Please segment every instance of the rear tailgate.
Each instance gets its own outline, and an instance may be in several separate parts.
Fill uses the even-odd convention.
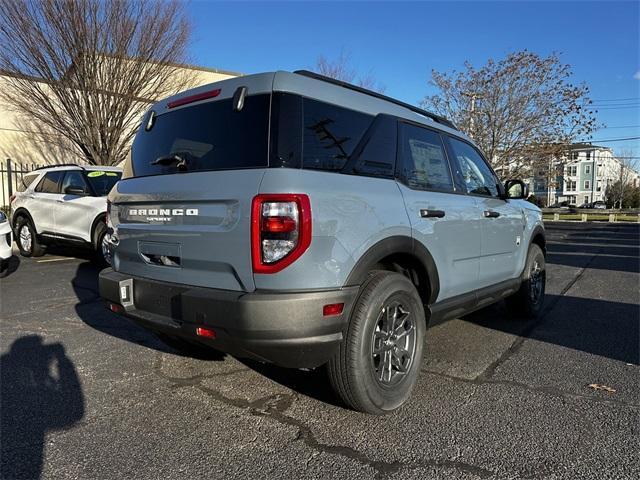
[[[119,242],[114,254],[113,265],[115,270],[127,274],[182,284],[231,290],[254,291],[251,259],[250,232],[251,202],[258,190],[265,169],[247,169],[227,171],[206,171],[133,178],[119,182],[110,196],[112,203],[111,216]]]

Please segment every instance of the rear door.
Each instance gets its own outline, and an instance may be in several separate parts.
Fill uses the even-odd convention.
[[[36,229],[38,233],[48,232],[51,233],[55,232],[55,222],[53,213],[62,201],[62,196],[60,192],[60,184],[65,172],[61,170],[50,171],[45,174],[36,186],[34,190],[33,199],[29,201],[29,205],[28,210],[35,224]]]
[[[82,172],[78,170],[68,170],[65,173],[61,186],[61,202],[59,202],[54,212],[55,228],[56,233],[63,235],[88,241],[90,240],[90,230],[93,219],[92,217],[93,209],[91,202],[92,199],[89,188],[85,180]],[[66,193],[69,187],[80,188],[85,192],[82,194]]]
[[[119,181],[109,196],[113,203],[111,214],[117,240],[113,264],[116,270],[128,274],[189,285],[239,291],[253,291],[254,286],[251,256],[251,201],[258,191],[268,160],[268,137],[270,94],[248,95],[240,112],[232,108],[232,98],[195,104],[161,114],[154,119],[152,128],[138,132],[132,148],[132,166],[135,177]]]
[[[438,301],[472,291],[476,288],[478,279],[481,235],[481,227],[479,209],[475,198],[456,191],[441,135],[436,131],[416,125],[402,122],[399,133],[399,187],[403,196],[411,224],[414,238],[425,246],[433,256],[439,273],[440,289]]]
[[[500,197],[499,181],[479,151],[470,144],[459,139],[448,137],[451,156],[453,158],[458,179],[469,195],[473,196],[478,203],[482,222],[482,235],[479,282],[478,287],[490,286],[518,276],[519,256],[526,243],[522,238],[524,230],[524,214],[521,208]]]

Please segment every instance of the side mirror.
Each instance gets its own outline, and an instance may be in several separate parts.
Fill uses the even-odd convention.
[[[509,180],[505,182],[505,190],[507,199],[524,199],[528,198],[529,194],[529,190],[527,185],[523,181],[519,180]]]
[[[80,186],[75,185],[71,185],[66,187],[64,192],[65,194],[74,195],[84,195],[86,192],[84,188]]]

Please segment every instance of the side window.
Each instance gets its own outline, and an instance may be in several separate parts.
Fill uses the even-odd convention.
[[[498,196],[498,192],[497,179],[480,154],[470,145],[455,138],[449,137],[449,141],[453,156],[457,162],[457,173],[461,178],[467,193],[490,196]]]
[[[59,182],[61,177],[64,172],[60,171],[53,171],[45,174],[44,178],[40,182],[37,186],[35,190],[36,192],[45,193],[59,193]]]
[[[352,160],[346,166],[343,171],[344,173],[357,175],[389,178],[393,178],[395,168],[397,145],[397,118],[382,114],[377,116],[372,124],[365,134],[361,142],[352,156]]]
[[[61,192],[64,193],[67,187],[82,187],[86,193],[87,191],[87,187],[83,175],[80,171],[67,171],[62,183]]]
[[[449,191],[453,191],[453,183],[449,166],[440,134],[431,130],[408,124],[400,124],[400,175],[402,179],[410,188]]]
[[[343,168],[373,120],[372,116],[340,107],[309,99],[304,99],[303,104],[303,168],[333,171],[339,171]]]
[[[38,174],[36,173],[32,173],[30,174],[26,174],[22,176],[21,180],[22,181],[18,184],[17,189],[18,192],[22,192],[26,190],[34,181],[38,176]]]

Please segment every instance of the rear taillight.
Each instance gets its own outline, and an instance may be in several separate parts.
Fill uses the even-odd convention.
[[[253,272],[258,273],[277,273],[292,263],[304,253],[311,243],[312,228],[310,203],[307,194],[261,194],[254,197],[252,205],[252,224],[251,228],[252,242],[252,256]]]

